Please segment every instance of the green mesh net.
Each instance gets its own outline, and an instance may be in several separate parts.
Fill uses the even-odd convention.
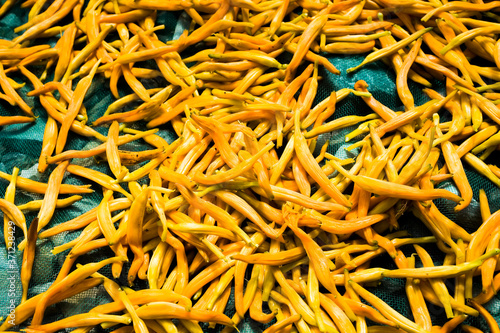
[[[29,83],[19,91],[39,118],[32,124],[7,126],[0,130],[0,170],[9,174],[16,165],[21,171],[19,176],[46,182],[53,167],[43,174],[38,173],[37,166],[47,114],[36,98],[26,97],[26,93],[32,88]],[[358,65],[365,56],[329,56],[330,61],[343,73],[338,77],[321,68],[319,74],[322,78],[315,102],[319,102],[329,96],[331,92],[344,88],[353,88],[356,81],[365,80],[369,86],[369,90],[375,98],[393,110],[405,109],[397,96],[394,72],[380,62],[371,63],[353,74],[346,74],[346,69]],[[77,237],[80,231],[65,233],[37,242],[36,257],[28,297],[41,293],[49,287],[59,272],[67,251],[56,255],[51,254],[52,249]],[[470,206],[458,214],[443,199],[436,202],[442,212],[470,232],[475,231],[481,222],[477,193],[481,188],[486,191],[492,211],[500,210],[500,189],[485,178],[464,165],[475,196]],[[18,250],[13,254],[6,251],[3,230],[0,230],[0,316],[6,317],[9,313],[12,300],[17,306],[21,298],[20,270],[22,255]],[[49,307],[45,313],[44,322],[49,322],[88,311],[95,306],[112,301],[103,288],[99,286]],[[384,278],[377,287],[368,288],[400,313],[412,319],[411,313],[404,287],[406,280]],[[108,83],[104,78],[97,76],[84,102],[87,110],[90,123],[99,117],[114,100],[108,88]],[[94,193],[85,195],[82,200],[65,209],[57,209],[53,219],[47,228],[69,220],[97,206],[102,199],[101,187],[93,183]],[[345,135],[355,128],[351,127],[323,135],[318,138],[317,151],[328,140],[328,152],[340,158],[354,157],[357,151],[348,152],[344,149],[355,141],[345,142]],[[158,32],[160,40],[170,40],[179,36],[190,21],[185,14],[175,13],[159,13],[156,24],[164,24],[166,28]],[[350,115],[368,115],[371,111],[360,98],[352,95],[337,104],[337,109],[332,119]],[[0,21],[0,37],[7,39],[14,37],[12,28],[27,20],[27,13],[16,7]],[[400,228],[407,231],[414,237],[432,235],[420,221],[409,213],[405,213],[399,220]],[[89,149],[99,145],[98,141],[70,134],[66,149]],[[93,251],[79,258],[78,263],[95,262],[114,255],[110,249]],[[106,164],[92,158],[72,160],[74,164],[78,164],[111,174]],[[444,309],[427,303],[434,325],[443,325],[446,321]],[[247,318],[239,325],[240,333],[260,332],[266,327]],[[420,105],[429,100],[421,91],[421,86],[410,81],[410,88],[415,98],[415,104]],[[17,190],[15,202],[19,205],[44,196]],[[485,304],[487,310],[500,322],[500,296]],[[372,261],[372,267],[396,268],[391,258],[386,254]],[[469,317],[464,323],[488,332],[489,328],[481,317]],[[425,245],[437,265],[443,262],[444,254],[433,245]],[[164,125],[158,134],[171,143],[176,137],[169,125]],[[18,114],[18,110],[0,100],[0,116]],[[148,149],[147,144],[137,141],[126,146],[127,151]],[[83,180],[67,173],[63,182],[70,184],[84,184]],[[165,86],[166,82],[161,80],[147,80],[144,85],[151,88]],[[225,312],[230,317],[235,313],[234,302],[231,297]],[[441,183],[439,187],[458,193],[451,181]],[[433,88],[444,94],[443,82],[433,81]],[[4,197],[8,182],[0,180],[0,196]],[[415,252],[411,246],[402,246],[402,250],[408,256]],[[487,162],[498,165],[498,154],[492,154]],[[454,279],[449,279],[445,282],[453,296]],[[134,288],[147,288],[147,282],[138,281]],[[109,266],[99,271],[103,274],[112,277]],[[37,213],[25,213],[28,224]],[[16,230],[17,245],[22,238],[22,230]],[[23,83],[24,77],[13,74],[12,79]],[[204,325],[208,333],[220,331],[220,325],[213,330]],[[124,83],[122,96],[131,92]],[[33,68],[34,73],[40,75],[43,68]],[[97,127],[98,132],[107,133],[107,128]],[[126,286],[126,277],[122,276],[119,282]],[[198,47],[194,46],[185,52],[193,53]],[[474,294],[480,293],[480,280],[478,284]],[[448,117],[445,110],[439,113],[444,118]],[[103,331],[100,327],[95,327],[94,332]],[[25,327],[30,321],[26,321],[20,328]]]

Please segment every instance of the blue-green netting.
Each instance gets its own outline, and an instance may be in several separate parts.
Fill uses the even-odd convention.
[[[41,150],[43,133],[47,115],[36,98],[26,97],[26,93],[33,88],[28,82],[19,92],[39,117],[33,124],[7,126],[0,129],[0,170],[9,174],[16,165],[21,170],[20,175],[34,180],[47,181],[51,168],[43,174],[37,172],[38,156]],[[356,81],[365,80],[375,98],[394,110],[404,110],[397,95],[394,72],[380,62],[371,63],[353,74],[345,74],[347,69],[362,62],[363,56],[345,56],[329,56],[330,61],[343,73],[338,77],[321,68],[320,74],[323,78],[319,86],[316,102],[323,100],[333,91],[348,87],[353,88]],[[56,276],[67,252],[55,255],[50,252],[53,248],[77,237],[78,231],[58,235],[48,239],[38,240],[35,261],[29,291],[29,298],[47,289]],[[466,165],[466,172],[475,194],[470,206],[459,214],[455,214],[452,207],[442,200],[437,202],[439,209],[471,233],[481,224],[478,200],[478,189],[485,189],[493,212],[500,209],[500,190],[485,178],[477,174]],[[3,228],[0,228],[0,296],[0,316],[7,316],[11,299],[18,305],[21,298],[21,286],[19,274],[22,256],[20,252],[15,253],[15,265],[8,256],[3,235]],[[72,315],[88,311],[94,306],[111,300],[101,286],[61,302],[47,309],[44,322],[48,322]],[[383,279],[379,285],[369,289],[402,314],[412,317],[404,289],[404,279]],[[84,102],[88,113],[89,123],[98,118],[114,100],[109,91],[108,81],[101,77],[97,77]],[[93,184],[94,193],[86,195],[70,208],[57,210],[52,221],[47,228],[75,217],[98,205],[103,196],[98,184]],[[156,32],[163,41],[177,38],[190,21],[185,14],[175,13],[158,13],[157,23],[165,25],[166,29]],[[353,156],[343,149],[353,142],[346,143],[343,137],[355,127],[321,135],[318,140],[318,150],[327,139],[330,143],[327,151],[339,157]],[[17,7],[0,20],[0,38],[9,39],[14,38],[13,27],[27,21],[27,12]],[[361,99],[352,95],[339,103],[333,118],[349,115],[365,115],[371,112]],[[407,212],[399,220],[400,228],[417,237],[431,234],[423,224]],[[100,143],[95,140],[70,134],[66,149],[89,149]],[[111,250],[99,250],[80,257],[80,263],[95,262],[112,255]],[[111,174],[106,164],[92,158],[75,160],[73,162]],[[446,320],[444,309],[428,304],[434,325],[442,325]],[[416,105],[421,105],[428,100],[417,83],[410,82],[410,88],[415,98]],[[239,326],[241,332],[261,332],[265,327],[248,319]],[[42,199],[42,195],[18,191],[15,199],[16,205],[35,199]],[[484,306],[500,321],[500,298],[496,297]],[[0,100],[0,116],[20,114],[20,110]],[[388,254],[372,261],[373,266],[396,268]],[[465,322],[486,332],[490,331],[482,318],[468,318]],[[425,245],[426,249],[432,254],[437,265],[445,256],[433,245]],[[176,138],[169,125],[163,125],[159,134],[170,142]],[[67,173],[63,182],[71,184],[84,184],[83,180]],[[146,87],[162,87],[167,83],[161,79],[144,81]],[[128,150],[139,150],[149,148],[143,141],[128,145]],[[0,197],[4,196],[8,182],[0,179]],[[443,93],[443,82],[432,81],[434,88]],[[230,299],[226,315],[234,315],[234,304]],[[10,76],[18,82],[26,81],[23,76],[14,73]],[[455,192],[452,181],[439,185]],[[401,248],[408,256],[414,251],[411,245]],[[131,92],[123,81],[122,96]],[[488,162],[498,164],[498,155],[489,158]],[[35,73],[41,74],[43,67],[30,67]],[[35,216],[35,212],[26,214],[28,224]],[[147,288],[146,282],[138,282],[135,288]],[[110,268],[106,267],[100,271],[111,277]],[[22,238],[21,230],[16,230],[18,244]],[[453,278],[446,283],[453,293]],[[97,127],[98,132],[107,133],[107,127]],[[10,286],[11,277],[15,278],[15,289]],[[212,330],[204,326],[208,332],[217,332],[221,327]],[[126,286],[126,278],[122,277],[119,282]],[[199,45],[193,47],[189,52],[203,47]],[[441,111],[442,118],[447,117],[446,111]],[[47,40],[42,42],[54,44],[54,40]],[[480,292],[480,280],[478,284],[476,294]],[[95,331],[103,330],[98,327]]]

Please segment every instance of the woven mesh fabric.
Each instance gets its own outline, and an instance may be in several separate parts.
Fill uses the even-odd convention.
[[[11,173],[14,165],[21,169],[20,176],[45,182],[53,167],[43,174],[37,172],[37,161],[42,145],[43,132],[47,116],[37,99],[26,97],[26,93],[32,88],[28,82],[21,90],[21,94],[39,117],[33,124],[7,126],[0,130],[0,171]],[[394,72],[380,62],[370,64],[353,74],[346,75],[346,69],[361,63],[363,56],[331,56],[330,61],[343,73],[338,77],[321,68],[320,73],[323,79],[319,85],[316,102],[323,100],[333,91],[348,87],[353,88],[355,82],[361,79],[366,81],[374,97],[393,110],[404,110],[396,92]],[[33,296],[47,289],[55,278],[67,252],[53,255],[50,250],[77,237],[79,231],[62,234],[38,241],[35,261],[28,297]],[[453,207],[443,200],[436,202],[441,211],[472,233],[481,222],[477,193],[480,188],[485,189],[493,212],[500,209],[500,190],[485,178],[479,175],[465,165],[467,175],[476,195],[470,206],[458,215],[453,213]],[[21,284],[19,278],[22,254],[16,251],[16,262],[9,261],[4,240],[3,228],[0,228],[0,293],[0,316],[7,316],[10,299],[15,298],[15,304],[19,304],[21,296]],[[102,287],[98,287],[47,308],[45,322],[88,311],[98,304],[109,302],[109,298]],[[369,289],[401,313],[411,319],[411,314],[404,289],[404,279],[383,279],[378,286]],[[108,105],[114,101],[109,91],[107,81],[97,76],[84,102],[87,109],[90,123],[102,115]],[[100,187],[93,183],[94,192],[67,209],[58,209],[47,228],[75,217],[98,205],[102,197]],[[328,152],[342,158],[355,156],[356,150],[346,153],[345,148],[353,142],[345,143],[344,136],[355,128],[353,127],[322,135],[318,139],[317,150],[329,139]],[[189,21],[179,13],[160,13],[157,22],[167,27],[157,33],[162,40],[169,40],[178,36]],[[359,97],[350,96],[339,104],[332,119],[349,115],[365,115],[372,112]],[[16,7],[13,11],[0,20],[0,37],[8,39],[13,37],[12,28],[27,20],[27,14]],[[400,227],[416,237],[430,234],[423,224],[407,212],[399,219]],[[98,144],[97,140],[70,135],[66,149],[90,149]],[[109,249],[94,251],[79,258],[79,263],[95,262],[113,255]],[[106,164],[92,158],[76,160],[72,162],[111,174]],[[428,304],[434,325],[442,325],[446,320],[444,309]],[[261,332],[265,327],[248,319],[239,326],[241,332]],[[496,319],[500,322],[500,296],[484,305]],[[42,199],[42,196],[17,190],[15,202],[21,204],[34,199]],[[428,100],[417,84],[409,82],[417,106]],[[372,261],[372,266],[396,268],[387,254]],[[468,318],[465,322],[486,332],[490,331],[482,318]],[[443,255],[434,245],[425,245],[437,264],[442,263]],[[0,100],[0,115],[19,114],[18,110]],[[164,125],[159,134],[170,142],[176,137],[169,125]],[[9,277],[12,270],[17,272],[14,297],[5,291],[9,289]],[[85,184],[82,179],[66,174],[63,182],[73,184]],[[165,86],[165,81],[157,79],[144,82],[147,87]],[[126,146],[130,150],[140,150],[148,147],[144,142],[137,142]],[[228,304],[226,314],[230,316],[234,314],[234,303],[231,299]],[[8,182],[0,180],[0,197],[4,196]],[[438,186],[457,192],[451,182],[444,182]],[[434,88],[444,94],[442,82],[433,81]],[[407,256],[414,252],[411,246],[401,247]],[[139,281],[134,288],[146,288],[148,283]],[[25,81],[24,77],[13,74],[12,78],[19,82]],[[35,217],[36,213],[26,213],[28,223]],[[22,238],[21,230],[16,230],[17,245]],[[493,156],[487,161],[498,165],[498,157]],[[103,274],[111,276],[109,266],[101,270]],[[453,278],[446,282],[453,293]],[[44,68],[31,68],[38,76]],[[107,127],[97,127],[98,132],[107,133]],[[122,95],[130,92],[124,83]],[[126,286],[126,278],[122,277],[119,282]],[[440,114],[444,119],[447,115],[444,109]],[[221,327],[211,330],[204,326],[210,332],[217,332]]]

